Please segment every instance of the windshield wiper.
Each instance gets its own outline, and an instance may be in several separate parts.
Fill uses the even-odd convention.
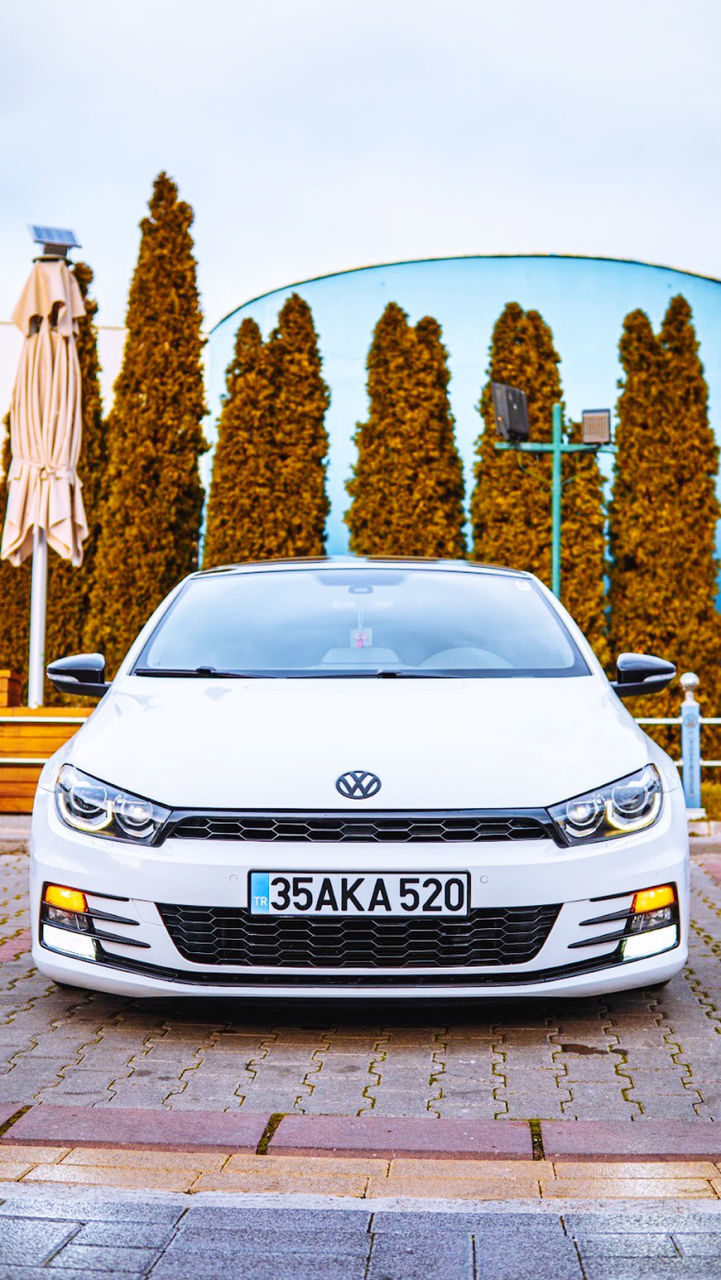
[[[412,671],[388,669],[381,669],[371,674],[378,678],[425,678],[423,673]]]
[[[367,670],[359,668],[349,668],[338,671],[319,670],[317,668],[308,673],[314,677],[343,679],[354,678],[369,678],[374,679],[381,678],[420,679],[427,678],[427,673],[410,670],[399,670],[389,669]]]
[[[186,669],[136,668],[132,674],[140,676],[158,677],[205,678],[257,678],[250,673],[218,670],[209,666],[200,666],[196,668]]]
[[[204,678],[270,679],[291,678],[334,678],[338,679],[361,678],[427,679],[435,673],[406,670],[383,669],[373,670],[366,670],[354,668],[337,671],[313,668],[308,670],[266,671],[251,672],[218,670],[209,666],[201,666],[194,668],[135,668],[132,674],[143,677]]]

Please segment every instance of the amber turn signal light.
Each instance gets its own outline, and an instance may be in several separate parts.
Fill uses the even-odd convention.
[[[62,886],[50,884],[45,887],[44,902],[51,906],[74,912],[87,912],[87,903],[84,892]]]
[[[670,885],[664,885],[637,892],[633,897],[632,912],[637,913],[655,910],[675,904],[676,898],[674,887]]]

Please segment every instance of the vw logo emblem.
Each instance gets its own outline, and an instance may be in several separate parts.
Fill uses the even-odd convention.
[[[375,774],[362,770],[354,770],[343,773],[336,781],[336,788],[340,794],[347,798],[356,800],[372,798],[381,790],[381,781]]]

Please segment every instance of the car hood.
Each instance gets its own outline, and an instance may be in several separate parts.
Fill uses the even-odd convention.
[[[319,809],[444,809],[548,806],[640,768],[649,758],[649,742],[602,677],[554,679],[188,679],[127,677],[116,683],[73,741],[70,757],[78,767],[103,780],[172,807]],[[334,786],[339,774],[356,768],[373,772],[381,779],[381,791],[369,801],[343,800]]]

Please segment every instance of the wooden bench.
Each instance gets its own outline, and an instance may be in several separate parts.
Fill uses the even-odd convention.
[[[9,674],[0,670],[0,813],[15,814],[31,812],[37,782],[42,766],[49,757],[75,733],[93,709],[92,705],[77,707],[48,707],[33,709],[7,704],[10,699],[14,701],[17,685],[5,677]]]

